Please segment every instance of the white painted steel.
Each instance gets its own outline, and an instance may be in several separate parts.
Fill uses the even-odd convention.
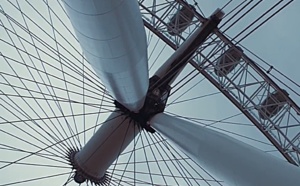
[[[300,183],[300,168],[295,166],[246,144],[226,135],[198,125],[163,113],[155,115],[151,120],[151,124],[154,128],[181,148],[185,152],[191,156],[195,160],[203,167],[207,170],[216,175],[221,179],[229,181],[230,185],[241,186],[288,186],[298,186]]]
[[[208,20],[207,22],[203,24],[190,36],[183,42],[180,46],[155,73],[155,75],[161,78],[167,74],[178,62],[179,56],[182,56],[183,54],[186,56],[191,56],[202,43],[197,43],[200,45],[198,46],[194,46],[194,50],[189,51],[186,49],[190,48],[191,44],[200,37],[201,37],[201,32],[204,32],[202,31],[208,27],[206,26],[210,23],[209,22]],[[214,13],[211,15],[216,17],[220,20],[223,18],[224,14],[221,9],[216,9]],[[176,78],[180,73],[183,70],[184,66],[176,73],[176,74],[173,78],[168,81],[169,85],[170,85],[174,82]],[[186,65],[188,62],[188,60],[186,60]],[[191,53],[186,53],[189,52]]]
[[[121,152],[125,149],[139,132],[139,127],[131,122],[129,117],[121,114],[121,112],[114,111],[108,118],[106,121],[98,130],[88,142],[75,156],[75,161],[78,166],[86,173],[94,177],[99,178],[103,177],[106,171],[117,158]]]
[[[146,36],[137,0],[64,0],[64,5],[69,16],[77,37],[86,57],[104,84],[116,100],[132,111],[138,111],[143,105],[146,93],[148,89],[148,72],[147,53]]]
[[[191,44],[197,37],[201,31],[202,31],[204,26],[202,24],[187,40],[183,42],[180,46],[161,66],[155,73],[154,75],[155,75],[161,78],[165,76],[173,67],[174,69],[174,63],[178,58],[178,56],[181,56],[187,49]],[[176,78],[180,73],[183,69],[185,67],[182,67],[176,74],[172,79],[170,79],[168,84],[170,85],[174,82]],[[185,62],[188,63],[188,62],[189,61]]]

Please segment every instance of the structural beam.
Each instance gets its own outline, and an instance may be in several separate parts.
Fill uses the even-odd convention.
[[[146,93],[148,89],[148,72],[147,51],[146,36],[141,15],[137,1],[125,1],[111,0],[107,1],[89,0],[82,1],[80,0],[64,0],[64,5],[85,56],[111,95],[119,102],[132,111],[137,111],[143,106]]]
[[[280,159],[226,135],[202,126],[162,113],[160,113],[153,117],[150,122],[151,126],[174,143],[204,168],[215,175],[224,180],[230,185],[239,186],[261,186],[265,185],[280,186],[284,185],[295,186],[299,185],[300,181],[300,168]]]

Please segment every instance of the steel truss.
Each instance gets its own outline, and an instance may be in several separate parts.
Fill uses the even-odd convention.
[[[257,19],[236,36],[235,38],[242,38],[238,41],[231,39],[224,35],[221,29],[216,30],[197,51],[193,58],[188,62],[204,76],[230,100],[267,138],[289,162],[296,165],[300,166],[300,108],[279,85],[268,76],[273,67],[269,69],[265,70],[258,65],[260,61],[254,61],[243,52],[241,52],[241,57],[237,60],[224,52],[233,47],[237,49],[239,42],[249,35],[292,1],[289,1],[282,5],[278,3],[265,12]],[[142,13],[145,26],[154,33],[162,40],[175,50],[182,43],[193,33],[198,26],[206,21],[204,17],[190,7],[188,3],[182,0],[170,1],[149,1],[139,0],[140,8]],[[195,14],[193,20],[187,28],[181,33],[170,33],[170,19],[183,7],[189,7]],[[227,19],[221,27],[224,28],[231,22],[232,24],[224,29],[227,30],[243,16],[257,6],[260,2],[252,3],[238,4],[231,12],[236,11],[234,15]],[[230,61],[226,64],[234,64],[233,70],[226,74],[218,75],[215,71],[220,67],[218,62],[225,54]],[[278,109],[278,113],[274,113],[273,117],[261,116],[265,115],[264,111],[273,106]],[[275,92],[283,96],[283,101],[270,96]],[[239,16],[239,11],[247,9],[245,14]],[[266,99],[271,97],[273,101],[266,103]],[[266,14],[271,14],[269,17],[262,19]],[[255,22],[259,26],[252,28]]]

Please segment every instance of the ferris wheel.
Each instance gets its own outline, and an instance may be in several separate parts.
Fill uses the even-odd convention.
[[[246,38],[272,18],[293,5],[292,1],[282,1],[272,4],[261,1],[229,1],[223,5],[212,6],[207,10],[197,1],[169,0],[109,1],[104,2],[71,0],[57,1],[8,1],[0,3],[1,54],[0,83],[1,114],[0,127],[1,135],[0,158],[1,185],[191,185],[298,185],[300,178],[300,129],[299,86],[297,80],[290,79],[273,66],[264,61],[242,45]]]

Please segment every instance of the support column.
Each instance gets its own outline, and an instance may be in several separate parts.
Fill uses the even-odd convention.
[[[146,35],[137,0],[64,0],[63,3],[71,22],[78,40],[86,58],[112,96],[119,102],[131,111],[137,112],[143,105],[148,88],[148,67]]]
[[[89,180],[96,184],[106,182],[108,179],[106,173],[107,170],[123,151],[133,140],[140,130],[138,126],[132,122],[132,120],[127,116],[118,111],[114,111],[101,126],[98,130],[82,149],[78,152],[74,151],[70,153],[70,160],[73,167],[76,171],[75,175],[74,180],[79,183],[83,183],[84,181]]]
[[[300,168],[287,162],[275,157],[226,135],[202,126],[162,113],[160,113],[153,117],[150,122],[152,127],[174,143],[209,172],[214,174],[220,179],[225,180],[229,185],[240,186],[282,186],[286,185],[291,186],[298,186],[300,183]]]

